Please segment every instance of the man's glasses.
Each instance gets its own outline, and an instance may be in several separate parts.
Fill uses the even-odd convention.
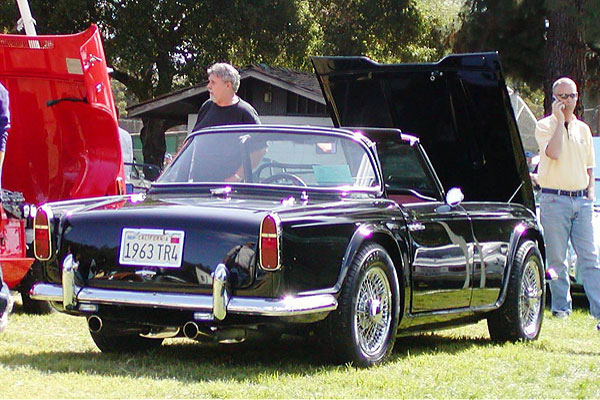
[[[568,93],[562,94],[556,94],[555,96],[560,98],[564,100],[568,99],[569,97],[575,99],[573,98],[577,98],[578,94],[576,91],[575,93],[566,94]]]

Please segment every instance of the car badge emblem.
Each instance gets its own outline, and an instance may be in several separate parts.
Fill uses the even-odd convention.
[[[135,274],[147,279],[151,278],[155,276],[157,272],[152,270],[139,270],[135,272]]]
[[[217,197],[228,198],[232,190],[233,189],[229,186],[224,186],[226,187],[210,189],[210,193],[214,196]]]

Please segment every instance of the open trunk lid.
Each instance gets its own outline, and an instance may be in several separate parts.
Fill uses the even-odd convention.
[[[467,200],[492,201],[507,201],[512,199],[534,210],[534,197],[521,141],[497,52],[448,56],[436,63],[408,64],[378,64],[365,57],[313,57],[312,61],[315,69],[333,121],[336,126],[394,127],[419,137],[431,160],[445,189],[455,186],[461,187]]]

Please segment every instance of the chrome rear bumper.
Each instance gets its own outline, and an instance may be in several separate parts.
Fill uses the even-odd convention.
[[[62,303],[66,311],[78,313],[81,305],[97,304],[159,308],[192,311],[202,313],[210,313],[215,319],[222,320],[228,314],[265,316],[274,317],[287,317],[332,311],[337,308],[337,300],[333,295],[327,294],[278,298],[264,298],[230,297],[226,289],[227,273],[226,267],[220,264],[213,275],[213,295],[158,292],[144,292],[85,287],[75,286],[74,272],[78,267],[69,254],[63,264],[63,280],[62,285],[57,284],[39,283],[34,285],[30,291],[30,296],[35,299]]]

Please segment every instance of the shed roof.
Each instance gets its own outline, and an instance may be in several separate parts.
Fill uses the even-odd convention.
[[[179,89],[152,99],[128,107],[128,117],[165,119],[186,122],[188,115],[197,112],[200,106],[208,97],[207,85],[208,81],[204,81],[200,84],[189,87]],[[241,84],[250,79],[255,79],[289,91],[320,103],[326,104],[316,77],[313,73],[302,72],[280,67],[269,66],[265,64],[257,64],[243,69],[240,73]]]

